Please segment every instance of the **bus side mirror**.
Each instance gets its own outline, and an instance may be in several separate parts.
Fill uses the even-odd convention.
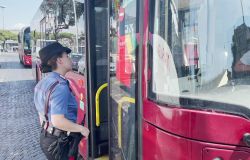
[[[249,147],[250,145],[250,133],[245,133],[243,136],[243,140],[245,144]]]
[[[18,34],[18,43],[21,43],[20,36],[20,34]]]

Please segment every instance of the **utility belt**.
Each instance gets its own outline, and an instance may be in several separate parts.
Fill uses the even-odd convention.
[[[67,135],[67,132],[65,131],[63,131],[53,127],[49,127],[46,131],[43,127],[41,132],[44,133],[45,136],[48,134],[53,136],[60,137],[62,134]]]
[[[67,132],[56,128],[52,126],[48,126],[44,124],[46,124],[45,121],[44,121],[41,128],[41,133],[44,133],[45,137],[47,134],[54,136],[59,137],[62,135],[67,135]]]
[[[76,158],[78,154],[78,146],[82,138],[82,137],[81,133],[72,133],[60,130],[50,125],[46,125],[44,124],[49,124],[44,121],[42,127],[41,134],[44,134],[44,137],[49,138],[51,138],[56,139],[48,146],[47,150],[50,155],[56,160],[68,160],[69,158],[70,157],[76,159]]]

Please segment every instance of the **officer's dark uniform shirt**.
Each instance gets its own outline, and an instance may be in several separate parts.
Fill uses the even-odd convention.
[[[76,100],[69,87],[69,83],[64,77],[59,74],[55,72],[52,72],[43,79],[36,85],[34,95],[34,100],[37,111],[38,109],[39,115],[44,115],[45,106],[46,94],[48,94],[50,88],[56,81],[60,81],[59,82],[52,91],[50,96],[49,103],[49,108],[48,117],[50,122],[51,120],[51,114],[57,115],[58,114],[62,114],[69,120],[73,122],[76,122],[77,114],[77,104]]]

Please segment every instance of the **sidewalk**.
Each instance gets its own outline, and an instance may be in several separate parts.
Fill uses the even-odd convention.
[[[19,61],[7,61],[13,58],[18,59],[15,57],[7,57],[6,61],[2,59],[4,57],[0,54],[0,65],[7,62],[11,63],[5,66],[8,66],[8,70],[0,68],[0,75],[6,74],[5,72],[12,72],[7,74],[18,75],[23,75],[24,77],[21,79],[17,77],[16,81],[13,79],[9,80],[6,76],[4,81],[0,83],[0,147],[0,160],[46,160],[46,159],[40,148],[39,141],[40,128],[39,123],[38,117],[33,101],[33,89],[35,85],[35,81],[21,73],[31,72],[31,70],[18,65]]]

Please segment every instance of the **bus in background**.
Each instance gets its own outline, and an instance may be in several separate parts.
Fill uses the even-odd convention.
[[[22,28],[18,35],[18,42],[19,46],[18,47],[18,51],[20,63],[21,63],[25,66],[32,66],[31,53],[31,42],[30,27],[26,27]]]

